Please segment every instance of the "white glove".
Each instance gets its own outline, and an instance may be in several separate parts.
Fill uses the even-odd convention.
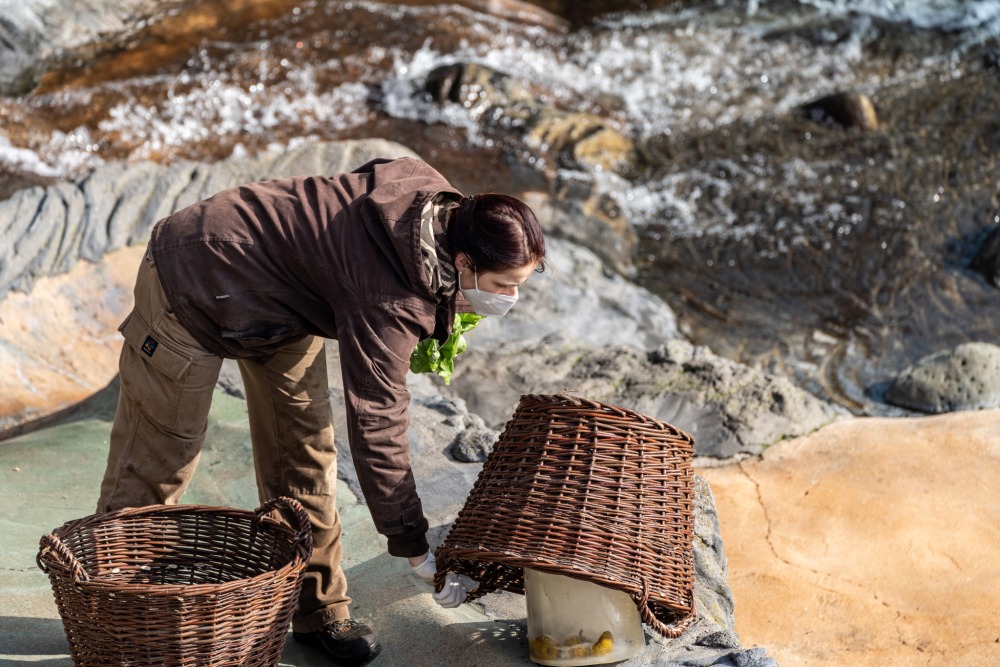
[[[410,566],[413,573],[418,577],[428,584],[433,585],[436,571],[436,561],[432,552],[428,551],[426,560],[416,566]]]
[[[456,608],[466,601],[468,591],[478,587],[478,582],[471,579],[452,572],[447,572],[445,580],[445,584],[440,592],[435,592],[431,595],[439,605],[444,608]]]

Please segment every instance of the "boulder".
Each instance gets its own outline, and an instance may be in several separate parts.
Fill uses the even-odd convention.
[[[611,270],[593,250],[558,237],[546,237],[545,271],[532,275],[519,290],[519,301],[504,318],[487,318],[465,336],[471,349],[492,348],[506,344],[559,336],[578,343],[600,345],[618,342],[645,350],[654,349],[667,341],[682,339],[674,312],[662,299]]]
[[[625,12],[642,12],[655,10],[677,4],[679,0],[590,0],[583,2],[576,0],[528,0],[533,4],[537,5],[558,16],[562,17],[577,26],[591,23],[594,19],[603,15]]]
[[[562,110],[543,100],[519,80],[505,73],[477,63],[460,62],[435,68],[426,77],[424,91],[438,104],[449,102],[462,105],[488,126],[517,134],[527,143],[555,156],[562,167],[606,171],[623,171],[629,169],[635,160],[635,146],[630,138],[604,118],[595,114]]]
[[[970,267],[984,276],[989,283],[996,287],[1000,287],[1000,226],[996,226],[983,242],[972,261]]]
[[[875,108],[869,97],[861,93],[853,92],[839,92],[818,99],[801,106],[800,111],[806,118],[819,122],[829,122],[844,127],[870,131],[878,128],[878,121]]]
[[[925,357],[898,375],[887,390],[884,397],[887,402],[896,406],[927,413],[941,413],[960,410],[975,410],[1000,406],[1000,346],[984,342],[972,342],[959,345],[951,350],[942,351]]]

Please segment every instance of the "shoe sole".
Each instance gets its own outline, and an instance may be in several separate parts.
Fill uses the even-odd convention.
[[[360,658],[349,659],[351,658],[336,659],[327,653],[320,640],[314,638],[309,634],[301,634],[293,632],[293,638],[296,642],[309,647],[318,649],[322,651],[337,665],[341,667],[359,667],[375,659],[381,653],[381,646],[378,642],[372,647],[368,655]]]

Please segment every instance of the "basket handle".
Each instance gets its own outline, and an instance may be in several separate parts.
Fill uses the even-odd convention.
[[[75,582],[80,583],[89,582],[90,578],[83,566],[67,547],[63,543],[57,535],[49,533],[42,536],[40,540],[40,550],[36,557],[36,562],[40,569],[47,574],[49,573],[49,561],[53,559],[52,554],[67,568],[71,571]]]
[[[258,526],[269,513],[275,510],[287,510],[295,516],[298,526],[291,526],[296,532],[295,543],[297,548],[302,549],[304,558],[308,559],[312,549],[312,541],[311,522],[301,503],[293,498],[283,496],[267,500],[255,512],[255,520],[254,525]]]
[[[637,606],[643,621],[663,636],[669,638],[679,638],[692,624],[696,620],[695,602],[692,590],[690,610],[686,615],[672,624],[667,624],[658,619],[653,612],[649,604],[649,581],[643,577],[642,582],[642,593],[632,596]]]

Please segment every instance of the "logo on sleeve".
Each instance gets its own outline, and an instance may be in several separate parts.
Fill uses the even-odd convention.
[[[158,345],[158,342],[150,336],[147,336],[142,346],[142,352],[146,354],[147,356],[152,357]]]

